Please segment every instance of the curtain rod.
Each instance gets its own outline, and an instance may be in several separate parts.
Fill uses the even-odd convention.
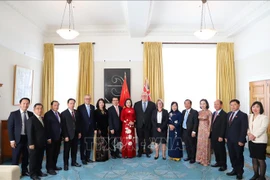
[[[69,45],[79,45],[81,43],[57,43],[53,45],[57,46],[61,46],[60,45],[62,46]],[[93,45],[95,45],[95,42],[92,42]]]
[[[162,44],[204,44],[208,45],[213,44],[218,44],[215,42],[162,42]],[[144,44],[144,42],[141,42],[141,44]]]

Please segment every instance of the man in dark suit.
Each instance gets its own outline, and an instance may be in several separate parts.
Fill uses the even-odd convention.
[[[61,126],[61,122],[60,113],[58,112],[59,106],[59,102],[55,100],[51,102],[51,110],[45,113],[44,118],[44,123],[46,127],[47,144],[46,149],[46,165],[47,173],[51,175],[56,175],[56,170],[61,170],[62,168],[56,166],[57,161],[60,150],[61,143],[62,137],[61,132],[62,134]]]
[[[184,161],[188,161],[192,164],[193,163],[195,163],[196,150],[197,142],[198,122],[198,112],[190,107],[192,106],[192,101],[188,99],[187,98],[184,102],[185,108],[186,108],[182,113],[184,116],[183,125],[182,123],[183,133],[183,138],[185,145],[187,153],[187,158],[184,159]]]
[[[34,115],[28,119],[26,125],[28,142],[30,162],[29,163],[30,177],[34,180],[40,180],[40,177],[44,177],[48,175],[44,173],[43,174],[41,170],[42,168],[42,163],[47,139],[46,136],[46,128],[43,121],[42,117],[41,117],[43,109],[43,105],[40,103],[36,103],[34,106]]]
[[[219,170],[220,171],[224,171],[227,169],[226,156],[225,140],[225,136],[227,124],[227,114],[222,108],[223,103],[221,100],[217,100],[214,102],[214,106],[216,110],[213,114],[211,128],[211,133],[210,135],[212,148],[214,149],[216,163],[213,165],[210,166],[214,167],[220,167]]]
[[[22,155],[22,166],[21,164],[22,172],[22,176],[29,176],[29,173],[27,168],[28,164],[28,155],[29,155],[27,147],[26,125],[27,120],[32,116],[33,116],[33,112],[27,111],[28,108],[30,103],[30,99],[28,98],[23,98],[19,101],[20,105],[20,109],[16,111],[10,113],[10,115],[8,119],[8,131],[10,143],[10,145],[12,149],[12,165],[18,165],[19,163],[20,156]]]
[[[248,118],[247,114],[239,110],[240,104],[239,100],[235,99],[234,99],[230,101],[231,112],[228,113],[227,120],[226,139],[229,153],[230,159],[233,169],[231,172],[227,173],[228,176],[232,176],[237,175],[236,179],[242,179],[242,176],[244,172],[243,167],[244,169],[244,158],[243,154],[244,150],[244,146],[246,142],[246,139],[248,127]]]
[[[121,156],[119,154],[119,148],[117,148],[117,143],[120,142],[121,131],[122,129],[122,124],[120,118],[122,107],[119,106],[119,101],[117,97],[113,97],[112,99],[112,103],[113,105],[109,108],[108,109],[109,127],[110,131],[109,136],[110,134],[110,147],[111,155],[113,159],[117,158],[121,158]]]
[[[62,131],[64,139],[64,170],[67,171],[68,169],[68,167],[69,153],[71,149],[71,166],[81,167],[81,165],[76,162],[76,158],[78,145],[78,139],[82,138],[81,137],[81,135],[79,127],[78,122],[76,119],[76,113],[74,109],[76,101],[74,100],[76,99],[69,98],[67,102],[68,108],[69,109],[67,109],[61,113],[62,129]]]
[[[152,126],[151,117],[153,112],[156,108],[155,104],[153,102],[149,101],[148,100],[148,94],[145,92],[144,91],[141,95],[141,101],[136,102],[134,105],[134,107],[136,115],[136,130],[139,141],[138,140],[139,143],[138,148],[139,146],[137,158],[138,157],[141,157],[143,152],[144,146],[145,143],[145,152],[147,157],[150,158],[150,137],[152,134]]]
[[[94,161],[90,160],[90,154],[92,147],[92,145],[94,134],[96,130],[96,123],[94,119],[94,112],[95,108],[94,106],[90,104],[91,99],[90,95],[85,95],[84,100],[85,103],[77,107],[77,119],[82,136],[80,140],[80,154],[82,162],[82,163],[86,165],[88,163],[87,162],[91,163]]]

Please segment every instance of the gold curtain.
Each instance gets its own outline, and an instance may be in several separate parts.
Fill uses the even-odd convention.
[[[52,44],[46,43],[48,44],[44,44],[44,59],[43,66],[42,85],[42,103],[44,107],[43,110],[44,113],[48,111],[50,108],[50,104],[51,102],[54,98],[54,44]]]
[[[93,69],[94,64],[93,61],[93,47],[92,43],[88,42],[90,43],[80,43],[79,46],[79,75],[77,93],[77,103],[75,104],[79,105],[84,103],[84,96],[87,94],[91,95],[92,103],[94,98],[93,95],[93,90],[94,92],[93,85],[94,74]]]
[[[163,71],[162,51],[162,43],[158,42],[145,42],[144,45],[144,65],[143,70],[144,68],[144,74],[143,78],[144,78],[148,79],[150,88],[151,98],[153,102],[157,102],[155,101],[160,98],[164,101],[164,90]]]
[[[218,43],[217,46],[217,52],[216,57],[217,55],[216,66],[216,95],[217,99],[219,99],[223,101],[223,109],[228,112],[230,109],[229,103],[232,98],[233,100],[236,96],[236,89],[235,74],[234,53],[234,44],[232,43]]]

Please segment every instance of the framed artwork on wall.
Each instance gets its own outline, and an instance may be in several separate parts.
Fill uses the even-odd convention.
[[[112,97],[116,97],[120,98],[122,86],[124,79],[124,75],[126,72],[126,77],[128,88],[131,95],[130,82],[130,70],[129,68],[121,69],[123,68],[113,69],[109,68],[111,69],[104,69],[104,99],[106,103],[111,103],[112,99]]]
[[[24,97],[26,97],[30,99],[30,100],[32,99],[33,83],[33,70],[16,65],[15,64],[14,70],[15,68],[14,75],[14,79],[13,98],[13,105],[19,105],[19,100]]]

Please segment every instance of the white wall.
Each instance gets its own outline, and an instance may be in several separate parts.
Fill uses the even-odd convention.
[[[261,80],[270,79],[270,19],[270,15],[267,16],[255,24],[253,24],[244,31],[239,34],[240,35],[235,36],[235,56],[236,78],[236,97],[240,100],[241,104],[241,109],[249,114],[249,82]]]
[[[25,18],[19,13],[12,8],[3,1],[0,1],[0,66],[0,83],[3,83],[3,87],[0,88],[0,120],[7,119],[10,112],[19,108],[13,105],[12,101],[13,97],[14,69],[14,65],[18,65],[34,70],[33,93],[33,103],[40,102],[41,98],[41,78],[42,68],[43,46],[43,35],[40,29],[33,25],[29,20]]]

